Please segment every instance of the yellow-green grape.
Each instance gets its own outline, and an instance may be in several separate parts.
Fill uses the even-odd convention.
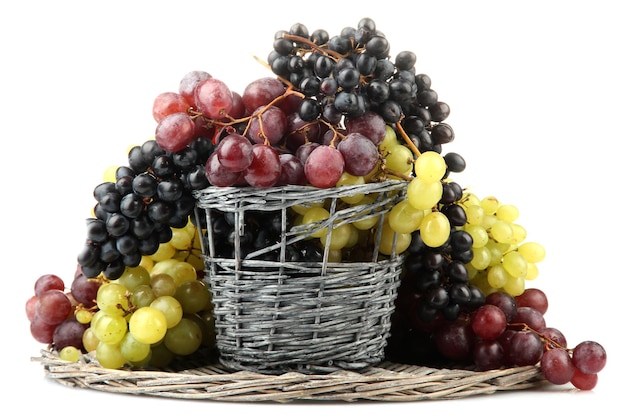
[[[514,235],[513,229],[510,223],[501,220],[497,220],[491,227],[489,231],[492,238],[496,241],[500,243],[512,243]]]
[[[481,206],[480,201],[480,200],[474,193],[468,192],[464,192],[464,193],[461,199],[461,204],[466,208],[473,206]]]
[[[516,277],[524,278],[527,273],[528,263],[520,253],[516,251],[512,251],[503,255],[502,261],[502,265],[504,268],[511,276]]]
[[[519,211],[517,207],[513,205],[509,204],[500,204],[496,210],[495,215],[501,220],[511,223],[515,222],[519,216]]]
[[[102,342],[110,344],[119,343],[127,332],[128,328],[128,324],[124,316],[118,315],[111,315],[104,312],[91,326],[91,327],[96,337]]]
[[[101,285],[98,290],[96,299],[98,308],[107,314],[115,315],[113,314],[122,315],[129,310],[128,296],[130,293],[126,287],[116,282],[108,282]]]
[[[381,154],[384,154],[386,150],[390,147],[398,144],[397,136],[395,131],[390,125],[386,125],[385,135],[382,141],[379,143],[378,148]]]
[[[472,259],[469,263],[477,270],[483,270],[488,268],[490,264],[491,260],[490,252],[488,248],[483,245],[479,247],[473,248],[473,255]]]
[[[119,343],[113,344],[106,343],[101,341],[96,348],[96,358],[99,363],[103,368],[112,369],[119,369],[123,367],[126,363],[126,359],[121,352]]]
[[[147,356],[143,359],[139,361],[128,361],[128,364],[134,369],[140,369],[149,367],[151,363],[152,359],[152,350],[150,347],[150,349]]]
[[[329,211],[322,207],[314,207],[310,209],[303,215],[302,222],[303,225],[313,224],[315,223],[322,222],[330,217]],[[310,234],[313,237],[321,238],[327,234],[327,228],[323,228]]]
[[[178,286],[175,280],[169,275],[165,273],[158,273],[151,276],[150,282],[150,286],[155,297],[166,296],[173,296],[175,293]]]
[[[527,242],[522,244],[518,247],[518,251],[524,258],[527,262],[532,263],[537,263],[543,261],[546,255],[545,248],[541,244],[534,242]]]
[[[130,301],[132,305],[136,308],[144,307],[149,306],[156,297],[150,285],[141,285],[135,288],[135,289],[130,297]]]
[[[489,251],[491,260],[490,262],[490,266],[500,265],[502,260],[503,253],[504,253],[499,244],[492,240],[489,240],[485,246]]]
[[[524,276],[525,280],[533,280],[537,278],[539,274],[538,266],[534,263],[530,262],[527,265],[527,273],[525,277]]]
[[[485,214],[495,215],[500,204],[499,200],[495,197],[491,196],[483,198],[480,202],[480,206],[484,209]]]
[[[512,223],[511,225],[513,232],[512,244],[519,244],[523,242],[526,238],[527,236],[526,229],[522,226],[516,223]]]
[[[388,215],[389,226],[395,231],[399,233],[412,233],[420,227],[424,214],[424,210],[416,209],[406,200],[402,200],[391,209]]]
[[[164,314],[159,310],[153,307],[148,306],[137,309],[130,318],[129,323],[129,331],[137,341],[148,344],[153,344],[158,342],[164,337],[167,330],[167,320]]]
[[[304,204],[300,205],[295,205],[291,206],[291,209],[298,214],[303,215],[312,208],[315,207],[324,207],[324,202],[310,202],[305,205]]]
[[[498,220],[496,216],[492,214],[485,214],[484,213],[483,218],[481,225],[483,227],[487,230],[490,230],[492,227]]]
[[[336,184],[336,188],[345,185],[360,185],[365,184],[365,178],[362,176],[355,176],[348,173],[344,172]],[[361,193],[357,193],[349,196],[341,197],[341,200],[349,204],[355,204],[364,198],[365,194]]]
[[[347,243],[344,248],[351,248],[355,246],[359,243],[359,239],[360,235],[359,231],[353,224],[349,224],[350,230],[350,235]]]
[[[481,225],[483,223],[484,215],[484,209],[479,205],[470,205],[468,206],[464,206],[467,219],[467,224],[477,225]]]
[[[183,313],[188,314],[194,314],[209,308],[211,301],[211,294],[207,285],[203,281],[198,280],[183,283],[178,287],[174,296],[180,303]]]
[[[168,366],[175,358],[175,356],[162,342],[155,345],[151,346],[150,362],[149,361],[150,366],[157,368],[164,368]]]
[[[81,353],[79,349],[73,346],[69,345],[64,347],[63,347],[59,353],[59,359],[71,362],[76,362],[80,359]]]
[[[329,249],[334,250],[340,250],[344,248],[348,243],[350,239],[351,235],[351,226],[348,224],[344,224],[339,226],[332,228],[332,232],[330,236]],[[320,242],[324,248],[326,247],[328,240],[328,234],[320,238]]]
[[[215,327],[215,317],[209,312],[205,311],[197,314],[189,314],[184,317],[194,320],[200,327],[202,332],[203,338],[200,346],[209,347],[214,347],[216,342]]]
[[[142,266],[137,266],[135,267],[126,267],[124,271],[121,275],[116,282],[126,287],[129,291],[133,291],[137,286],[149,284],[150,280],[150,273]]]
[[[398,143],[397,144],[393,144],[386,148],[387,154],[385,158],[385,164],[386,168],[396,173],[404,175],[412,174],[414,159],[412,151],[407,147],[402,144]]]
[[[487,281],[491,287],[496,289],[503,288],[507,284],[508,280],[512,278],[510,274],[506,271],[502,265],[496,265],[488,269],[487,276]]]
[[[439,247],[445,243],[449,238],[451,226],[447,217],[442,212],[430,212],[424,216],[420,228],[420,234],[424,243],[430,247]]]
[[[180,302],[172,296],[160,296],[155,299],[149,306],[159,310],[163,313],[166,319],[168,329],[173,327],[179,323],[183,316],[183,309]]]
[[[155,263],[153,259],[150,256],[146,255],[141,257],[140,266],[144,267],[148,272],[151,272],[153,267]]]
[[[176,326],[175,326],[167,331],[164,338],[164,344],[167,349],[176,355],[180,355],[182,356],[191,354],[197,351],[201,345],[203,337],[201,327],[194,320],[184,317]]]
[[[185,227],[181,228],[172,228],[172,236],[170,240],[170,244],[177,250],[187,250],[191,248],[196,231],[195,226],[189,221]],[[193,227],[189,227],[190,223]]]
[[[92,312],[83,308],[77,308],[75,311],[75,317],[78,322],[82,324],[87,324],[91,322],[93,316]]]
[[[120,342],[120,349],[121,353],[127,361],[133,363],[136,367],[139,362],[144,360],[150,355],[151,349],[149,344],[139,342],[135,339],[131,333],[127,333],[124,337]]]
[[[177,259],[168,259],[157,262],[152,269],[151,275],[162,274],[166,274],[171,276],[175,281],[177,286],[184,282],[197,279],[197,271],[192,265],[187,262],[181,261]]]
[[[365,230],[370,230],[378,224],[380,220],[380,215],[375,214],[368,217],[364,217],[351,223],[357,229],[362,231]],[[376,196],[372,194],[368,194],[361,200],[354,205],[357,206],[370,204],[375,201]],[[364,216],[370,214],[372,210],[367,210],[364,212]]]
[[[400,254],[406,251],[410,245],[412,238],[411,233],[397,233],[391,228],[388,222],[384,222],[382,227],[380,244],[379,247],[379,252],[385,255],[391,255],[394,251],[394,238],[395,240],[395,254]]]
[[[329,249],[328,252],[328,260],[327,258],[328,263],[339,263],[342,261],[343,255],[341,250],[337,250]]]
[[[95,351],[99,342],[99,341],[95,335],[91,327],[89,327],[83,332],[82,339],[83,347],[85,351],[90,352]]]
[[[441,182],[425,183],[418,177],[412,179],[407,187],[407,193],[406,198],[414,208],[424,210],[432,209],[441,200],[443,189]]]
[[[159,262],[173,258],[176,252],[176,249],[169,240],[168,242],[160,243],[158,248],[156,252],[150,256],[155,262]]]
[[[503,288],[506,292],[513,296],[517,296],[522,294],[525,289],[525,279],[521,277],[510,277],[505,284]]]
[[[445,174],[447,169],[447,165],[443,157],[440,153],[433,151],[427,151],[422,153],[417,158],[414,163],[415,174],[417,178],[419,178],[426,183],[432,183],[441,181]]]
[[[489,242],[489,237],[488,233],[485,228],[480,225],[465,225],[464,230],[469,233],[473,240],[472,245],[474,249],[483,247]]]

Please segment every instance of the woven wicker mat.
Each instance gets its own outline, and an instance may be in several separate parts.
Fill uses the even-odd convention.
[[[361,400],[405,402],[411,401],[453,399],[498,392],[535,388],[545,383],[538,367],[528,366],[481,372],[447,369],[439,369],[386,362],[359,372],[349,371],[339,371],[324,375],[289,372],[279,375],[268,375],[244,371],[231,372],[218,365],[191,366],[186,369],[169,371],[119,370],[103,369],[90,355],[84,355],[80,362],[72,363],[63,361],[53,352],[42,350],[41,357],[32,357],[43,365],[46,376],[64,385],[109,392],[185,399],[242,402],[286,402],[306,400],[319,401],[354,401]]]

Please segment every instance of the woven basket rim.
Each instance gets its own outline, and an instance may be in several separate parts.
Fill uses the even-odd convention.
[[[112,393],[197,400],[235,402],[263,402],[286,403],[297,401],[321,402],[334,401],[352,402],[361,401],[390,402],[412,402],[430,400],[450,400],[509,391],[515,391],[540,388],[546,383],[538,366],[514,367],[488,371],[476,371],[447,368],[433,368],[422,366],[401,364],[387,361],[358,371],[339,371],[328,374],[306,374],[290,371],[279,375],[269,375],[246,371],[232,371],[224,368],[217,362],[206,364],[190,362],[187,369],[154,371],[150,370],[108,369],[101,367],[91,354],[83,354],[78,362],[69,362],[61,360],[55,351],[42,349],[39,356],[30,359],[42,365],[46,376],[63,385]]]

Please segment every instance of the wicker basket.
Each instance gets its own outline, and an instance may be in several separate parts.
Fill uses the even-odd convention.
[[[34,357],[33,361],[40,362],[47,377],[65,386],[121,394],[129,394],[180,399],[235,402],[267,402],[286,403],[296,401],[340,401],[349,402],[360,401],[401,402],[435,400],[449,400],[503,392],[537,389],[547,384],[537,366],[519,367],[480,372],[452,369],[439,369],[386,362],[358,371],[340,370],[332,373],[312,374],[289,372],[279,375],[270,375],[245,371],[230,371],[218,363],[211,363],[205,356],[198,362],[187,360],[177,366],[158,371],[144,370],[117,370],[102,368],[91,354],[84,354],[78,363],[59,360],[57,353],[43,349],[40,357]]]
[[[329,250],[325,247],[322,259],[290,261],[287,255],[290,248],[311,239],[322,228],[330,232],[343,224],[375,217],[381,222],[385,213],[404,195],[406,181],[386,181],[377,183],[322,189],[304,186],[285,186],[262,189],[249,187],[210,187],[196,193],[197,206],[205,212],[207,224],[211,224],[213,216],[226,213],[234,219],[234,252],[228,257],[217,254],[223,243],[213,236],[212,227],[207,227],[205,247],[206,278],[211,288],[216,331],[216,341],[221,364],[229,369],[275,374],[291,371],[307,373],[325,373],[339,370],[358,370],[383,361],[403,258],[393,252],[385,256],[379,254],[380,233],[374,233],[371,253],[365,258],[343,262],[329,262]],[[282,228],[279,241],[250,253],[242,252],[240,238],[245,233],[247,216],[258,211],[280,215]],[[330,214],[327,220],[300,226],[287,227],[287,219],[295,206],[307,205],[316,202],[324,202]],[[376,195],[375,201],[359,205],[343,204],[344,199],[357,194]],[[274,260],[265,256],[270,252],[274,254]]]

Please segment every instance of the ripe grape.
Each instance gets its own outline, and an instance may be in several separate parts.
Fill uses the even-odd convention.
[[[362,134],[358,133],[350,133],[338,144],[337,149],[341,152],[345,164],[344,168],[350,175],[361,176],[366,175],[372,171],[378,161],[379,154],[375,144],[368,138]]]
[[[69,317],[72,311],[72,305],[71,301],[63,291],[54,289],[43,292],[37,299],[35,307],[35,315],[38,320],[49,325],[55,326],[59,324]]]
[[[219,120],[227,116],[233,107],[233,98],[232,93],[228,86],[222,81],[212,77],[199,82],[195,89],[194,96],[194,102],[199,111],[210,119]]]
[[[543,375],[550,382],[557,385],[565,384],[571,381],[574,375],[575,367],[569,354],[566,350],[560,349],[549,349],[543,353],[540,363]]]
[[[64,281],[59,276],[52,274],[44,274],[38,278],[35,282],[34,287],[34,295],[37,297],[41,296],[45,292],[53,289],[63,291],[65,287]]]
[[[155,139],[159,146],[163,149],[170,152],[177,152],[189,145],[194,138],[196,127],[195,123],[187,113],[178,112],[170,114],[164,117],[157,125],[155,133]]]
[[[587,374],[597,374],[604,368],[607,358],[606,351],[599,343],[591,341],[585,341],[578,344],[572,351],[572,360],[575,367],[581,372]]]
[[[334,186],[341,177],[344,170],[345,164],[344,159],[340,151],[335,148],[330,146],[323,145],[316,148],[311,152],[306,160],[304,167],[307,180],[314,186],[320,188],[328,188]]]
[[[281,166],[278,152],[270,146],[263,144],[255,144],[252,149],[253,157],[250,164],[243,173],[243,177],[248,184],[254,187],[269,187],[274,185],[278,180],[281,174]]]
[[[251,163],[253,158],[252,145],[249,139],[241,135],[233,133],[225,137],[220,143],[216,150],[216,156],[221,166],[230,171],[237,172],[244,171]]]

